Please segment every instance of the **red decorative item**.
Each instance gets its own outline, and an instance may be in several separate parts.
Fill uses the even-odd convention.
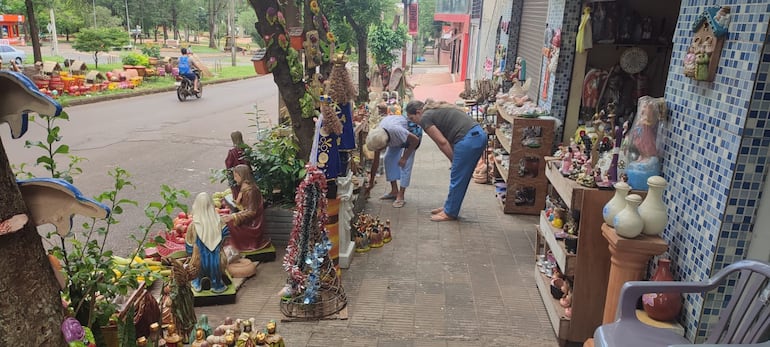
[[[261,49],[257,51],[253,58],[251,59],[256,73],[260,75],[270,74],[265,59],[266,54],[266,50]]]
[[[303,49],[303,27],[290,27],[288,31],[290,39],[290,43],[291,47],[298,51]]]
[[[679,315],[682,305],[681,295],[678,293],[647,293],[642,296],[643,306],[645,311],[650,318],[660,321],[672,321]],[[670,271],[670,259],[660,258],[658,261],[657,268],[650,281],[673,281],[673,277]]]

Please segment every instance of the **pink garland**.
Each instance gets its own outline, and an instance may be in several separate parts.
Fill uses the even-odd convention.
[[[325,195],[327,190],[325,174],[314,165],[308,164],[306,167],[307,174],[305,178],[298,187],[295,197],[295,202],[296,206],[293,221],[293,226],[287,248],[287,252],[283,259],[283,266],[285,271],[289,274],[292,288],[300,292],[303,289],[307,279],[307,273],[303,272],[297,262],[304,262],[304,259],[297,259],[298,254],[301,252],[299,243],[303,235],[308,239],[307,243],[310,247],[320,240],[327,231],[325,227],[328,219],[327,210],[327,199]],[[314,186],[318,189],[319,197],[318,204],[313,211],[305,210],[304,206],[307,197],[305,191],[310,186]],[[303,221],[304,216],[309,213],[318,213],[317,225],[304,225]]]

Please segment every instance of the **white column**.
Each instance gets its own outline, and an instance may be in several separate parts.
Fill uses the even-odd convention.
[[[354,215],[353,207],[357,194],[353,194],[353,186],[352,181],[353,175],[352,170],[348,170],[348,175],[345,177],[337,177],[337,194],[340,199],[339,216],[339,264],[341,268],[349,268],[353,257],[355,245],[351,240],[351,227],[350,223]]]

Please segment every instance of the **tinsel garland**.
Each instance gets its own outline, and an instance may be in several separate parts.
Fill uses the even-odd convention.
[[[326,209],[327,205],[327,200],[325,196],[326,186],[326,178],[323,172],[311,164],[306,166],[307,174],[305,178],[299,185],[295,198],[296,209],[294,215],[293,226],[287,252],[283,260],[283,268],[289,275],[289,284],[293,293],[298,293],[310,287],[312,292],[307,294],[314,294],[321,276],[317,273],[320,267],[313,268],[314,258],[323,260],[325,253],[316,248],[318,244],[326,245],[328,241],[325,228],[328,218]]]

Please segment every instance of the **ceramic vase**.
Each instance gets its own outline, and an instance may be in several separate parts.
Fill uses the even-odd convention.
[[[644,222],[644,227],[642,233],[648,235],[658,235],[663,232],[668,222],[667,209],[662,198],[664,190],[667,184],[666,180],[662,177],[658,176],[652,176],[646,180],[649,187],[648,192],[644,200],[638,209],[639,214]]]
[[[648,316],[653,319],[660,321],[673,321],[679,314],[682,306],[681,295],[678,293],[647,293],[642,296],[643,307]],[[673,281],[673,277],[670,271],[670,259],[659,258],[657,265],[657,269],[650,279],[652,281]]]
[[[613,197],[603,208],[602,212],[605,223],[609,225],[614,227],[613,219],[626,205],[625,199],[631,189],[631,188],[627,183],[623,182],[618,182],[614,184],[615,189],[615,193]]]
[[[626,205],[613,219],[613,223],[615,230],[619,236],[626,238],[634,238],[641,234],[644,224],[637,210],[642,201],[641,195],[631,194],[625,197]]]

